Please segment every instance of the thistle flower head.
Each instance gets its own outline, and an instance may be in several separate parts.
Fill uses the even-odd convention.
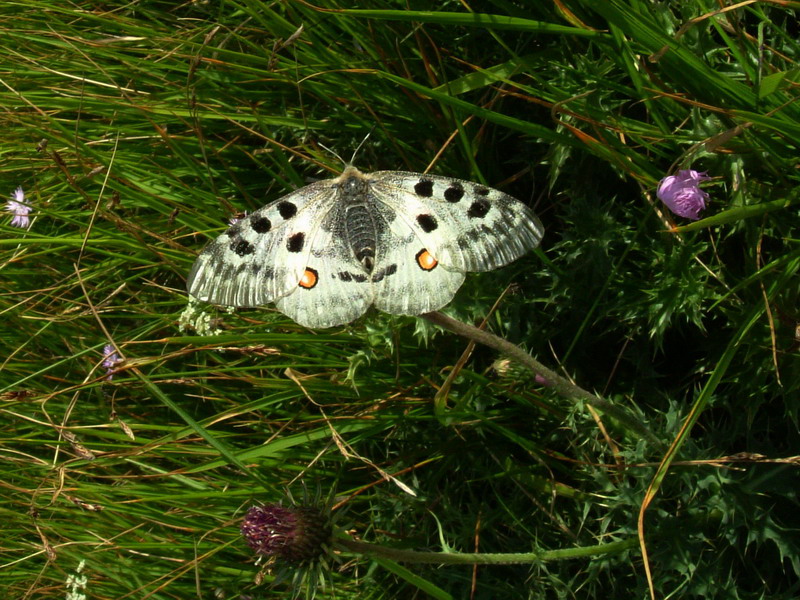
[[[699,219],[699,214],[705,207],[705,202],[710,196],[699,188],[700,183],[710,179],[706,174],[689,169],[681,170],[675,175],[668,176],[662,179],[657,190],[657,196],[667,207],[670,211],[677,215],[694,220]]]
[[[240,529],[248,545],[258,554],[279,558],[297,565],[312,563],[325,553],[332,534],[332,528],[329,520],[320,509],[308,506],[285,507],[278,504],[270,504],[262,506],[254,506],[247,511]]]
[[[29,214],[31,210],[31,206],[25,203],[25,195],[22,187],[18,187],[12,194],[10,199],[7,203],[6,210],[13,215],[10,225],[15,227],[26,228],[29,226],[30,222]]]

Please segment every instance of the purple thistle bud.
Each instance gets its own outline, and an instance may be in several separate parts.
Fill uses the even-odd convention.
[[[12,199],[7,202],[6,210],[13,215],[10,225],[15,227],[26,228],[29,226],[30,222],[29,214],[31,210],[31,206],[25,203],[25,195],[22,187],[18,187],[13,193],[11,197]]]
[[[317,508],[300,506],[286,507],[276,504],[270,504],[263,506],[254,506],[247,511],[240,529],[248,545],[258,554],[276,557],[298,565],[312,562],[326,551],[325,545],[331,540],[332,528],[328,518]]]
[[[106,379],[109,380],[113,379],[113,370],[121,361],[121,360],[112,344],[105,345],[103,350],[104,354],[104,358],[102,365],[107,371]]]
[[[698,220],[700,211],[705,209],[705,202],[710,196],[699,188],[700,182],[712,179],[704,173],[692,170],[681,170],[675,175],[667,176],[660,181],[657,191],[657,196],[674,214],[694,220]]]

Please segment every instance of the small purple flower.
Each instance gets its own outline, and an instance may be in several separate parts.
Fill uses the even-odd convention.
[[[705,209],[705,202],[710,196],[699,188],[701,182],[711,179],[704,173],[689,169],[681,170],[675,175],[668,176],[662,179],[658,187],[657,196],[674,214],[697,221],[701,210]]]
[[[237,224],[243,219],[247,217],[247,211],[242,212],[244,213],[239,213],[239,215],[230,218],[228,224],[229,222],[229,226],[233,226]]]
[[[329,519],[317,508],[305,506],[284,507],[278,504],[270,504],[262,506],[254,506],[247,511],[241,527],[241,532],[247,543],[257,554],[281,558],[291,563],[302,564],[313,562],[325,552],[325,545],[330,541],[332,530]]]
[[[22,187],[18,187],[11,196],[12,199],[7,202],[6,210],[12,214],[13,218],[10,225],[15,227],[28,228],[30,221],[29,214],[31,210],[31,206],[25,203],[25,195]]]
[[[115,367],[121,362],[122,362],[113,345],[109,344],[105,345],[103,350],[104,354],[104,358],[102,365],[107,371],[106,379],[109,380],[113,379],[113,372]]]

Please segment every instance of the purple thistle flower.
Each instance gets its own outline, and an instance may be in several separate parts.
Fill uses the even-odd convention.
[[[25,203],[25,195],[22,187],[18,187],[13,193],[11,197],[12,199],[7,202],[6,210],[13,215],[10,225],[15,227],[28,228],[30,221],[29,214],[31,210],[31,206]]]
[[[122,362],[113,345],[107,344],[103,348],[104,358],[102,365],[107,371],[106,379],[110,381],[113,379],[113,369],[121,362]]]
[[[280,558],[298,565],[312,562],[322,556],[331,537],[332,529],[328,518],[317,508],[300,506],[284,507],[278,504],[270,504],[262,506],[254,506],[247,511],[241,527],[241,532],[249,546],[258,554]]]
[[[705,209],[705,202],[710,196],[698,187],[701,182],[711,179],[703,172],[687,169],[689,170],[681,170],[675,175],[668,176],[662,179],[657,190],[657,196],[667,207],[670,211],[677,215],[694,220],[698,220],[700,211]]]

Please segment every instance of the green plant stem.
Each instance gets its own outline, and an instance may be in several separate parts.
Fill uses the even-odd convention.
[[[643,422],[623,409],[604,399],[572,383],[540,363],[521,348],[494,334],[454,319],[438,311],[420,315],[425,319],[447,330],[494,349],[514,360],[544,378],[549,386],[560,395],[568,399],[582,401],[597,409],[639,435],[656,447],[663,448],[664,444],[648,428]]]
[[[638,546],[638,539],[634,537],[626,540],[593,546],[526,553],[469,553],[427,552],[396,549],[374,544],[347,539],[336,539],[336,545],[351,552],[373,557],[387,558],[399,562],[450,565],[463,565],[486,564],[496,565],[509,564],[528,564],[549,561],[594,557],[610,554],[616,554]]]

